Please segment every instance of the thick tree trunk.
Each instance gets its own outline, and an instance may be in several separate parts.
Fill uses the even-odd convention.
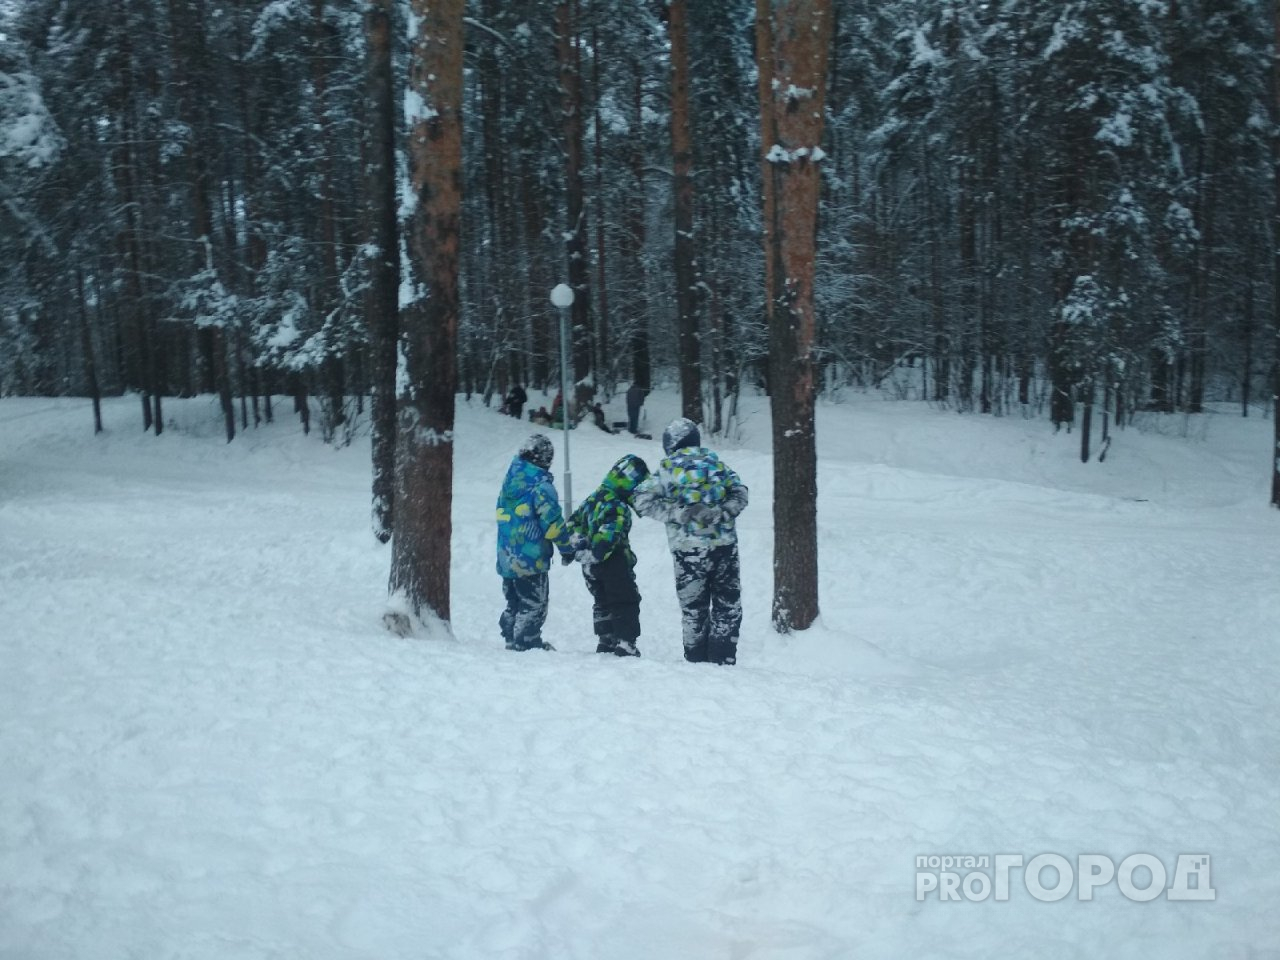
[[[423,282],[414,282],[416,298],[403,315],[404,378],[399,396],[394,527],[390,590],[402,597],[413,619],[435,618],[447,625],[450,618],[450,577],[455,401],[457,385],[456,351],[459,316],[459,262],[462,204],[463,0],[412,0],[411,7],[419,23],[410,64],[410,110],[409,154],[411,187],[417,199],[409,240],[411,268]]]
[[[773,181],[772,213],[765,235],[771,252],[778,302],[771,302],[770,341],[774,477],[774,573],[773,624],[779,632],[807,629],[818,616],[818,574],[816,504],[815,370],[812,353],[815,339],[814,289],[816,232],[821,183],[819,167],[824,115],[824,97],[831,25],[830,0],[757,0],[757,26],[765,179]]]
[[[682,415],[698,423],[703,421],[698,310],[698,274],[694,241],[694,206],[692,120],[690,113],[687,0],[670,0],[668,7],[668,30],[671,47],[672,76],[670,121],[671,126],[674,204],[674,276],[677,309],[678,355],[681,389]]]

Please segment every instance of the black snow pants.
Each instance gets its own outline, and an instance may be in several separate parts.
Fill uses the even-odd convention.
[[[620,641],[625,641],[634,644],[641,634],[639,614],[641,596],[638,590],[635,573],[628,559],[626,550],[619,546],[604,560],[583,567],[585,581],[593,599],[594,632],[600,645],[614,651]]]

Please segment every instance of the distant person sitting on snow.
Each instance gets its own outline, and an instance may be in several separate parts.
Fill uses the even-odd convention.
[[[661,440],[667,456],[654,474],[637,487],[632,502],[638,514],[665,522],[674,562],[677,592],[682,611],[684,653],[687,661],[734,664],[742,615],[739,558],[736,533],[736,518],[748,504],[748,488],[712,451],[700,446],[699,428],[690,420],[681,417],[668,425]]]
[[[639,433],[639,424],[640,414],[648,391],[637,382],[633,382],[626,392],[625,397],[628,420],[628,429],[632,435]]]
[[[568,535],[550,470],[555,448],[545,435],[535,434],[524,441],[509,468],[497,501],[497,570],[502,578],[506,607],[500,618],[500,629],[508,650],[555,649],[541,639],[541,631],[547,615],[549,592],[548,572],[554,552],[553,544],[568,548]]]
[[[553,425],[562,427],[564,425],[563,416],[563,391],[557,391],[555,396],[549,413],[550,423]]]
[[[520,384],[516,382],[504,399],[503,412],[517,419],[521,419],[523,415],[523,408],[528,399],[527,394]]]
[[[633,494],[638,484],[649,476],[649,470],[642,458],[627,454],[615,463],[597,489],[572,513],[567,522],[570,533],[569,550],[561,548],[563,562],[567,564],[576,558],[582,565],[585,582],[593,598],[594,632],[598,639],[596,652],[639,657],[637,642],[641,632],[639,616],[640,595],[634,570],[636,558],[628,543],[631,524],[630,507]]]
[[[615,431],[608,424],[602,405],[598,403],[593,403],[590,408],[592,412],[593,420],[594,424],[601,430],[612,435]]]

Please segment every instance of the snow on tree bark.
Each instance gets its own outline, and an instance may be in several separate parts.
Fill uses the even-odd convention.
[[[410,616],[417,621],[449,621],[454,416],[457,381],[456,347],[459,312],[459,259],[462,187],[463,0],[411,0],[415,34],[411,39],[410,89],[412,110],[408,106],[410,185],[417,200],[409,236],[410,268],[422,280],[413,287],[427,294],[411,301],[403,310],[396,446],[396,483],[390,591],[402,599]]]
[[[816,328],[814,301],[815,255],[827,63],[830,44],[831,16],[829,0],[757,0],[757,39],[766,197],[765,253],[771,270],[768,309],[770,337],[770,386],[774,463],[774,577],[773,624],[779,632],[807,629],[818,616],[818,569],[816,512],[816,445],[814,415],[816,384],[813,356]]]

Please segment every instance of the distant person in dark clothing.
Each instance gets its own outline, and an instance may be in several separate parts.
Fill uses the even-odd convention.
[[[639,420],[642,407],[648,391],[637,382],[633,382],[625,394],[629,428],[630,433],[635,434],[639,432]]]
[[[607,422],[604,410],[598,402],[590,406],[592,412],[594,424],[604,432],[612,434],[614,431]]]
[[[521,419],[523,414],[523,408],[528,399],[527,393],[517,381],[504,399],[503,410],[509,415],[517,419]]]

